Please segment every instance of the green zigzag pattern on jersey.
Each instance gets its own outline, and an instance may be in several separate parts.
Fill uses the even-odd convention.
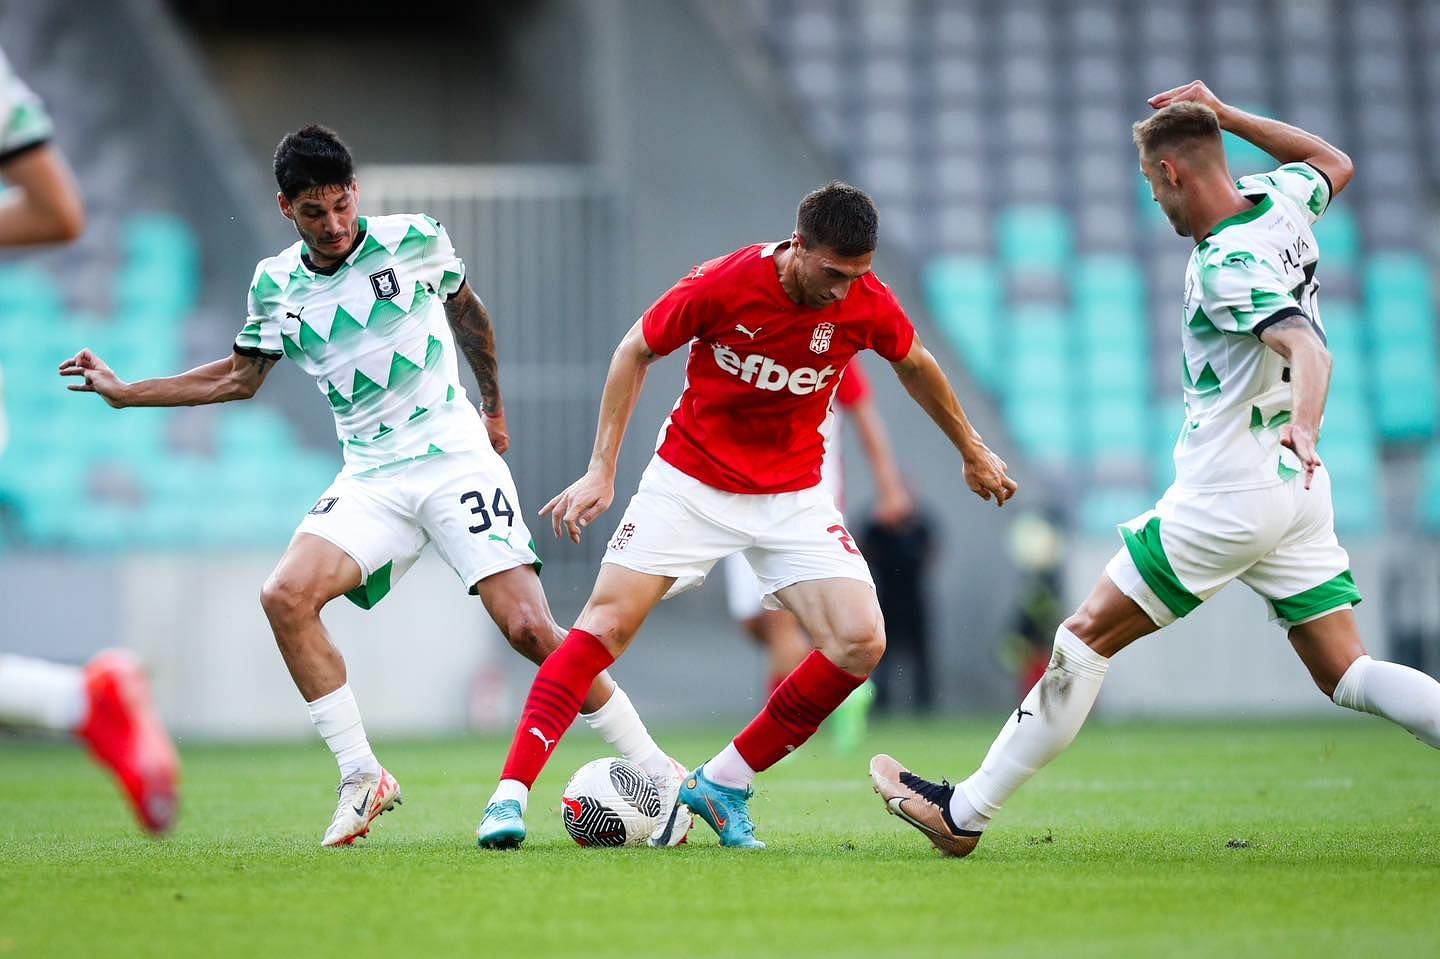
[[[1288,410],[1277,411],[1267,422],[1262,412],[1258,407],[1252,406],[1250,428],[1253,432],[1263,429],[1274,429],[1290,422],[1292,417],[1292,412]]]
[[[423,368],[398,352],[393,355],[386,384],[382,386],[357,369],[354,374],[350,398],[346,399],[333,384],[327,381],[327,396],[333,411],[343,414],[350,412],[356,404],[363,404],[388,391],[403,388],[411,384],[425,371],[435,370],[443,354],[443,344],[435,337],[431,335],[428,339]]]
[[[1198,378],[1192,376],[1187,360],[1182,356],[1183,383],[1186,389],[1202,394],[1206,394],[1220,391],[1220,381],[1208,361],[1204,364]]]

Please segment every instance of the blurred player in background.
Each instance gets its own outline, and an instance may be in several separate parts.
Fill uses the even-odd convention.
[[[124,650],[105,650],[81,668],[31,658],[0,654],[0,723],[73,733],[88,745],[93,755],[115,774],[142,825],[154,833],[171,828],[178,810],[178,756],[153,706],[145,678],[135,657]],[[52,139],[52,123],[38,97],[15,75],[0,52],[0,178],[8,188],[0,197],[0,249],[77,240],[86,223],[83,203],[69,166]],[[7,438],[3,405],[0,401],[0,454]]]
[[[229,356],[176,376],[125,383],[88,349],[61,365],[61,375],[84,377],[72,390],[97,393],[113,407],[200,405],[252,398],[278,359],[287,355],[312,376],[331,406],[343,451],[344,469],[308,514],[261,592],[261,602],[288,668],[340,770],[339,802],[321,845],[347,845],[367,833],[374,819],[401,801],[400,787],[372,753],[341,656],[319,617],[324,605],[344,595],[366,610],[382,600],[432,541],[471,594],[476,594],[515,650],[538,664],[562,642],[566,632],[555,623],[538,576],[539,563],[503,453],[510,445],[500,390],[493,325],[443,227],[423,214],[361,217],[352,156],[333,131],[312,124],[282,138],[273,157],[280,210],[294,225],[301,240],[258,265],[249,295],[249,314]],[[625,757],[638,764],[674,796],[684,769],[658,749],[624,692],[602,674],[583,692],[585,720]],[[457,340],[478,381],[484,416],[468,401],[458,373]]]
[[[822,722],[866,679],[885,649],[883,622],[868,568],[831,497],[818,487],[827,436],[833,428],[832,396],[848,363],[860,350],[874,350],[891,362],[901,382],[962,454],[965,480],[977,495],[1003,505],[1017,487],[971,426],[941,368],[920,341],[894,294],[870,272],[878,234],[878,214],[865,192],[837,181],[807,195],[798,207],[796,228],[788,240],[748,246],[694,268],[635,323],[615,350],[602,397],[597,435],[589,470],[543,509],[573,540],[612,503],[618,452],[650,363],[688,344],[685,389],[662,428],[658,448],[609,545],[592,594],[575,627],[535,679],[499,783],[478,831],[482,847],[513,847],[525,839],[524,804],[555,743],[571,725],[586,689],[628,647],[650,611],[665,597],[700,585],[718,560],[741,551],[757,573],[767,606],[790,608],[816,646],[777,688],[760,714],[717,756],[688,774],[679,802],[712,825],[724,846],[760,848],[747,807],[753,779],[808,740]]]
[[[1332,367],[1317,302],[1318,245],[1311,228],[1353,176],[1347,155],[1303,130],[1230,107],[1197,81],[1150,98],[1157,113],[1134,127],[1134,138],[1155,199],[1178,233],[1196,240],[1186,275],[1182,324],[1186,419],[1175,448],[1176,480],[1154,509],[1121,526],[1123,545],[1084,604],[1057,629],[1049,668],[1012,715],[977,771],[957,786],[928,782],[883,754],[871,760],[872,781],[891,811],[924,833],[942,853],[967,856],[1009,796],[1072,742],[1096,699],[1112,655],[1192,611],[1237,578],[1262,595],[1318,687],[1338,705],[1390,719],[1430,746],[1440,748],[1440,683],[1416,670],[1368,656],[1351,608],[1362,600],[1333,529],[1330,481],[1316,450]],[[1283,163],[1270,174],[1230,178],[1221,130],[1241,136]]]
[[[886,527],[895,527],[911,516],[915,508],[895,462],[884,424],[873,401],[870,384],[858,359],[846,368],[833,395],[839,419],[853,423],[875,483],[875,503],[870,520]],[[750,564],[741,553],[731,554],[724,559],[728,612],[766,652],[768,669],[767,698],[813,649],[810,639],[792,612],[785,608],[769,610],[763,607],[763,589]],[[836,750],[843,754],[854,750],[863,738],[871,705],[875,698],[875,685],[867,680],[834,712],[827,725],[834,738]],[[839,422],[829,435],[819,487],[833,497],[842,514],[845,508],[842,433]]]

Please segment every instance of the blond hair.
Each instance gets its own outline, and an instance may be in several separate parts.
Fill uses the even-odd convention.
[[[1157,111],[1147,118],[1132,125],[1133,140],[1143,155],[1153,156],[1157,153],[1188,149],[1193,146],[1208,146],[1221,147],[1221,132],[1217,116],[1211,108],[1199,103],[1186,101],[1172,104]]]

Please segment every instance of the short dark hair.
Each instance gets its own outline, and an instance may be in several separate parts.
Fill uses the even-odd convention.
[[[837,179],[803,197],[797,211],[796,231],[808,245],[825,247],[842,256],[859,256],[875,251],[878,238],[878,213],[872,199],[862,190]]]
[[[1172,104],[1161,109],[1132,126],[1132,135],[1135,143],[1144,154],[1152,155],[1157,152],[1199,144],[1220,145],[1221,132],[1217,116],[1211,108],[1199,103],[1186,101]]]
[[[283,137],[276,148],[274,156],[274,172],[279,189],[286,198],[292,200],[305,191],[319,187],[346,186],[354,179],[353,159],[348,148],[333,130],[317,124],[309,124]]]

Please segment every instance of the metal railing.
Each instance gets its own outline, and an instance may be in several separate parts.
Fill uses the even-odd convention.
[[[633,318],[625,314],[624,222],[617,195],[594,170],[579,166],[370,166],[359,171],[362,208],[369,213],[419,212],[441,221],[467,268],[467,282],[485,303],[495,322],[503,393],[511,439],[507,459],[520,493],[525,514],[547,561],[563,579],[592,576],[604,548],[604,537],[591,537],[580,547],[550,547],[538,528],[537,509],[583,471],[591,451],[598,400],[613,346]]]

